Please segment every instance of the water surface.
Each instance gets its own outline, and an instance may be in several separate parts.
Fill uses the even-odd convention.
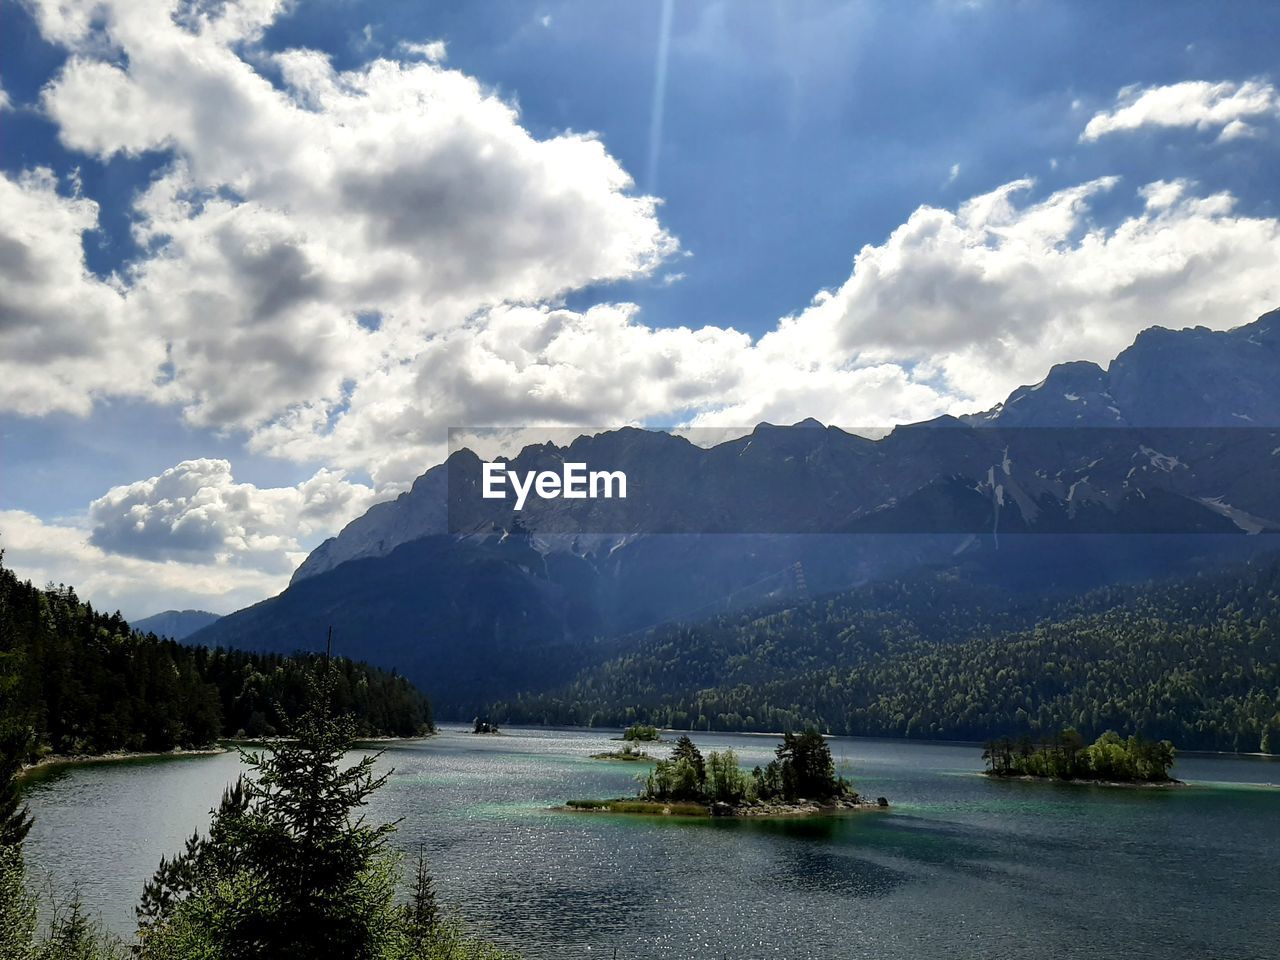
[[[395,843],[407,850],[426,847],[442,899],[485,935],[522,950],[530,960],[577,957],[675,958],[873,958],[1268,958],[1280,957],[1280,788],[1280,763],[1259,758],[1186,757],[1174,772],[1193,785],[1174,791],[990,781],[977,775],[981,752],[970,746],[848,739],[832,740],[833,752],[865,795],[890,797],[892,810],[798,821],[687,821],[550,811],[567,798],[629,795],[642,765],[592,761],[588,754],[617,747],[601,732],[520,729],[484,737],[450,728],[428,741],[391,745],[379,763],[395,773],[370,808],[372,820],[400,820]],[[27,789],[36,822],[28,844],[28,858],[63,890],[75,884],[88,905],[121,934],[133,930],[133,905],[161,855],[176,852],[241,769],[237,755],[68,767],[43,773]],[[775,738],[702,734],[694,738],[704,750],[734,747],[746,767],[769,760]]]

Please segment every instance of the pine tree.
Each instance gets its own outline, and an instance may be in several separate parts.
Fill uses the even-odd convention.
[[[20,847],[31,827],[32,820],[28,808],[21,800],[16,780],[29,740],[28,732],[10,724],[0,731],[0,849]]]
[[[441,917],[434,887],[434,883],[424,851],[420,847],[408,903],[403,907],[406,933],[415,951],[423,951],[434,937],[440,925]]]
[[[387,779],[372,772],[376,757],[367,757],[350,766],[341,765],[356,736],[354,719],[333,714],[334,673],[326,667],[310,683],[309,706],[295,724],[296,738],[261,752],[243,754],[250,774],[225,795],[205,841],[193,840],[175,861],[163,861],[140,906],[145,956],[183,956],[172,944],[199,942],[200,948],[224,960],[294,960],[330,956],[362,960],[374,957],[396,918],[393,904],[394,876],[384,841],[395,825],[369,826],[358,812]]]

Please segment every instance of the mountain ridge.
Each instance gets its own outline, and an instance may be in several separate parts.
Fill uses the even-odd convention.
[[[875,441],[808,419],[792,427],[761,423],[747,435],[703,449],[676,435],[631,428],[580,436],[567,445],[529,444],[509,462],[514,470],[557,468],[569,456],[629,471],[629,500],[532,501],[516,524],[508,503],[460,498],[457,469],[477,470],[480,458],[463,450],[425,472],[400,498],[376,505],[309,556],[283,594],[226,617],[193,635],[194,642],[290,651],[332,624],[349,652],[404,671],[449,711],[469,711],[518,691],[537,689],[627,644],[624,638],[656,624],[786,599],[825,594],[933,565],[977,562],[1030,590],[1045,582],[1080,587],[1169,571],[1183,554],[1211,542],[1233,555],[1246,534],[1280,529],[1271,491],[1280,486],[1280,440],[1264,430],[1222,432],[1222,426],[1280,427],[1280,353],[1274,311],[1234,331],[1148,329],[1104,369],[1088,362],[1061,364],[987,413],[902,425]],[[1009,564],[1007,535],[1038,531],[1021,567]],[[1141,424],[1162,412],[1183,432],[1157,434]],[[1200,371],[1214,382],[1191,391]]]
[[[143,633],[153,633],[158,636],[181,641],[193,633],[217,621],[221,615],[201,610],[185,609],[187,610],[168,610],[133,621],[133,628]]]

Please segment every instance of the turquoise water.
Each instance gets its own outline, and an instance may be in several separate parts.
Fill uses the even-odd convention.
[[[605,733],[521,729],[486,738],[451,729],[428,741],[390,746],[379,763],[395,773],[370,810],[373,820],[401,819],[395,841],[409,851],[425,845],[442,899],[479,931],[523,951],[530,960],[577,957],[674,958],[1234,958],[1280,958],[1280,788],[1280,763],[1257,758],[1187,757],[1174,772],[1193,786],[1177,790],[1141,790],[987,780],[973,773],[982,766],[977,747],[847,739],[832,740],[833,752],[865,795],[889,797],[892,810],[805,821],[687,821],[550,811],[568,798],[629,795],[640,765],[590,761],[588,754],[616,747]],[[192,830],[207,826],[209,809],[240,768],[236,755],[67,767],[43,774],[27,790],[36,821],[27,847],[30,861],[64,891],[76,885],[87,904],[118,932],[132,930],[132,907],[161,855],[175,852]],[[702,734],[695,739],[704,750],[734,747],[747,768],[770,757],[774,738]]]

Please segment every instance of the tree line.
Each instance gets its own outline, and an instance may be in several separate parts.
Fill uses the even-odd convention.
[[[999,777],[1031,776],[1062,780],[1084,779],[1132,783],[1160,783],[1170,781],[1170,773],[1176,757],[1175,747],[1168,741],[1151,741],[1135,734],[1124,739],[1114,731],[1106,731],[1089,746],[1077,731],[1069,727],[1036,743],[1026,736],[1015,739],[1004,736],[984,743],[983,757],[988,775]]]
[[[493,713],[510,722],[619,726],[641,723],[690,730],[800,730],[810,725],[833,734],[973,740],[999,735],[1045,737],[1070,725],[1091,738],[1116,727],[1192,749],[1280,752],[1280,560],[1271,559],[1179,580],[1103,588],[1075,597],[1039,599],[998,591],[953,573],[937,573],[847,592],[783,609],[749,612],[656,629],[641,638],[632,650],[582,671],[567,687],[495,705]]]
[[[292,734],[292,721],[304,708],[308,674],[320,658],[313,655],[288,656],[186,646],[132,630],[119,613],[105,614],[78,598],[73,588],[59,585],[39,589],[4,567],[0,556],[0,718],[27,732],[25,752],[32,759],[49,753],[71,755],[126,751],[162,751],[205,746],[223,737],[258,737]],[[359,735],[418,735],[432,730],[431,706],[419,691],[397,674],[343,658],[333,658],[332,673],[334,708],[354,717]]]

